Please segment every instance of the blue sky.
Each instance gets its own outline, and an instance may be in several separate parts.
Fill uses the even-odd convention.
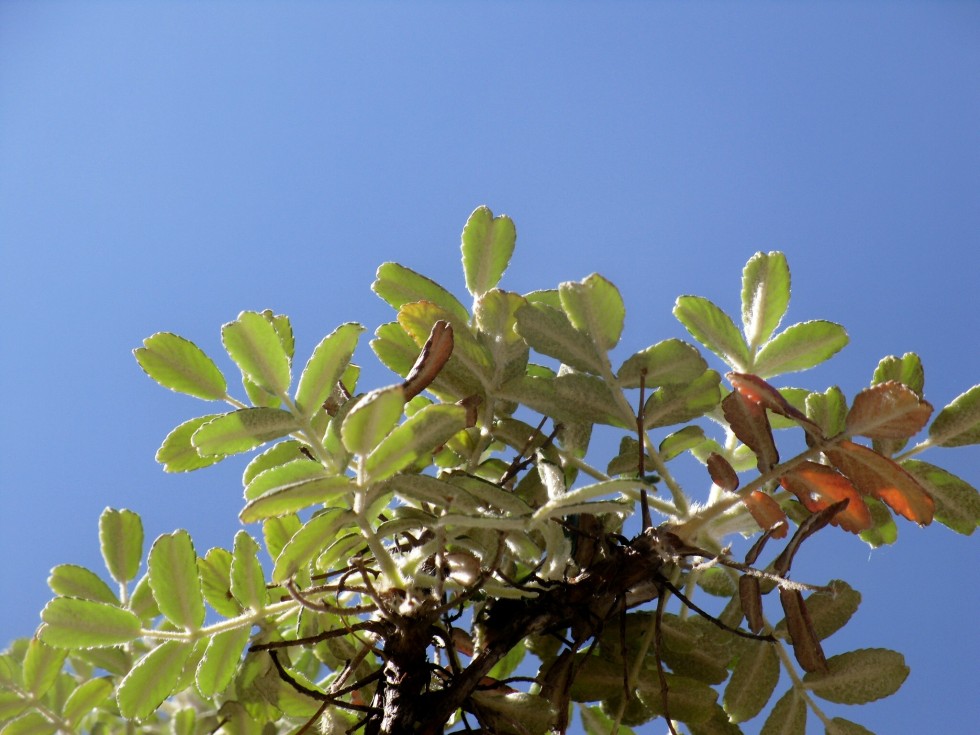
[[[244,309],[272,308],[292,316],[300,356],[342,321],[363,321],[371,330],[392,315],[368,289],[378,264],[395,259],[462,293],[458,235],[468,213],[480,203],[516,219],[519,246],[502,286],[523,292],[600,272],[620,287],[628,308],[623,350],[686,334],[669,313],[676,295],[693,292],[736,310],[741,267],[756,250],[784,250],[795,278],[789,321],[828,318],[847,326],[853,343],[829,364],[788,382],[821,389],[837,383],[850,395],[866,384],[880,356],[916,351],[926,366],[926,395],[938,408],[980,380],[976,297],[980,224],[980,6],[967,3],[497,3],[106,3],[7,2],[0,5],[0,301],[6,314],[0,370],[6,398],[0,441],[0,549],[4,557],[0,639],[30,634],[49,594],[44,581],[51,566],[68,561],[100,569],[96,521],[105,505],[141,512],[148,539],[182,526],[192,532],[199,550],[231,544],[241,503],[240,463],[184,475],[164,475],[152,456],[170,428],[202,412],[197,401],[161,390],[142,374],[129,352],[155,331],[175,331],[220,357],[219,326]],[[977,721],[976,543],[938,525],[922,530],[902,522],[898,546],[874,551],[841,533],[822,533],[800,553],[795,575],[817,582],[843,575],[865,595],[849,627],[826,642],[830,655],[863,646],[903,651],[913,673],[897,696],[844,714],[877,732],[962,732]],[[972,447],[923,456],[977,485],[980,451]],[[365,386],[392,381],[364,348]]]

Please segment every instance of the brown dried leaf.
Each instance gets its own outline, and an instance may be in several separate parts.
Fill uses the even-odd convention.
[[[784,610],[787,628],[797,662],[806,672],[825,672],[829,671],[828,665],[801,592],[795,589],[788,589],[780,588],[779,593],[781,604]]]
[[[757,634],[764,628],[764,620],[762,608],[762,598],[759,577],[744,575],[739,578],[738,590],[741,608],[746,619],[749,630]]]
[[[849,500],[848,505],[831,519],[830,523],[852,533],[858,533],[871,527],[872,523],[870,512],[854,485],[845,477],[831,467],[812,462],[805,462],[782,476],[779,481],[783,488],[793,493],[804,506],[812,512],[818,512],[841,500]]]
[[[708,456],[706,464],[709,474],[714,484],[721,488],[730,492],[734,492],[740,483],[737,474],[729,462],[722,456],[716,453],[712,453]]]
[[[434,323],[418,358],[404,381],[403,386],[406,401],[410,400],[419,394],[429,386],[448,361],[454,348],[453,328],[447,321],[439,320]]]
[[[756,453],[760,472],[765,472],[777,464],[779,460],[770,425],[764,407],[746,397],[737,390],[729,394],[721,403],[725,418],[737,438]]]
[[[846,427],[849,434],[865,436],[874,439],[906,439],[921,430],[927,423],[932,413],[933,407],[905,385],[896,381],[888,381],[873,386],[862,391],[856,395],[846,420]]]
[[[773,570],[780,576],[786,576],[790,568],[794,556],[802,542],[811,535],[826,526],[834,516],[846,507],[849,501],[845,499],[829,506],[811,515],[800,524],[790,541],[773,563]]]
[[[787,535],[789,526],[786,514],[775,500],[766,493],[756,490],[741,499],[758,525],[765,531],[769,531],[772,538],[783,538]]]
[[[933,518],[935,504],[931,497],[915,478],[894,461],[879,454],[867,447],[848,441],[842,441],[836,449],[828,449],[824,452],[836,468],[850,479],[859,492],[877,497],[902,516],[921,525],[928,525]]]

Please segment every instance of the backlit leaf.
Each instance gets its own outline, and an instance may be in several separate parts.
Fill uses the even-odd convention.
[[[873,548],[895,543],[897,539],[898,529],[893,515],[885,504],[875,498],[865,496],[865,502],[872,516],[872,527],[859,534],[861,539]]]
[[[4,726],[2,731],[3,735],[54,735],[58,729],[57,725],[51,722],[39,712],[32,711],[8,723]]]
[[[921,398],[910,388],[898,382],[888,381],[863,390],[855,396],[846,420],[847,431],[853,435],[860,435],[875,439],[905,439],[916,433],[925,426],[932,412],[932,406]]]
[[[405,402],[404,390],[400,384],[373,391],[360,398],[344,419],[341,429],[341,435],[345,448],[353,454],[368,455],[394,427],[403,414]]]
[[[259,547],[252,537],[243,531],[238,531],[235,536],[234,547],[230,569],[230,591],[237,601],[245,608],[260,610],[264,607],[267,597],[264,573],[257,556]]]
[[[73,649],[104,646],[111,646],[128,642],[139,636],[141,626],[139,618],[130,611],[105,603],[73,598],[59,597],[50,601],[41,612],[41,619],[45,622],[40,631],[40,638],[49,645],[59,648]]]
[[[354,521],[355,517],[352,511],[344,508],[330,508],[307,521],[293,536],[276,559],[272,576],[272,582],[280,583],[293,576],[311,560],[329,546],[336,536],[338,531]]]
[[[888,356],[879,361],[872,378],[872,385],[893,381],[904,384],[921,398],[923,394],[924,382],[924,370],[919,356],[914,353],[906,353],[900,358],[896,356]]]
[[[475,296],[480,296],[496,286],[507,266],[515,247],[516,239],[516,229],[510,217],[503,215],[495,217],[490,209],[485,206],[480,206],[471,213],[463,230],[461,238],[462,260],[467,289]]]
[[[192,541],[187,531],[179,530],[158,537],[151,548],[148,557],[148,568],[149,582],[160,610],[172,623],[180,628],[191,629],[200,628],[204,621],[205,611],[197,560]]]
[[[620,412],[613,393],[605,382],[593,376],[580,373],[570,372],[557,376],[553,382],[554,394],[557,400],[573,408],[573,414],[580,417],[580,423],[602,423],[626,428],[632,424],[632,417],[624,412]]]
[[[385,437],[367,457],[364,468],[372,482],[378,482],[409,466],[424,455],[432,453],[467,425],[467,412],[464,407],[456,405],[438,404],[427,406],[414,414]]]
[[[839,387],[833,386],[823,393],[810,393],[805,400],[806,416],[817,425],[824,436],[834,436],[844,431],[847,412],[847,402]]]
[[[294,447],[289,454],[293,459],[271,467],[252,476],[251,480],[247,483],[244,492],[245,500],[252,500],[272,490],[290,485],[297,482],[334,476],[320,464],[300,454]]]
[[[221,415],[204,424],[191,436],[192,443],[202,455],[234,454],[247,451],[263,443],[285,436],[299,428],[297,421],[289,412],[273,408],[258,407],[241,409]]]
[[[225,414],[210,414],[185,421],[169,433],[156,453],[156,461],[163,465],[166,472],[184,472],[198,469],[212,465],[224,459],[226,455],[220,454],[202,456],[192,442],[192,438],[198,429],[213,420]]]
[[[700,445],[707,440],[704,431],[700,426],[692,425],[683,428],[667,436],[660,444],[658,449],[662,459],[666,461]]]
[[[935,503],[935,519],[956,532],[970,536],[980,522],[980,493],[973,487],[958,477],[936,466],[917,460],[907,460],[901,464],[926,490]]]
[[[609,281],[598,274],[593,274],[579,282],[565,282],[559,285],[559,294],[564,311],[573,327],[590,336],[600,351],[609,351],[619,342],[625,319],[625,307],[618,289]]]
[[[144,347],[134,349],[134,355],[142,368],[148,375],[166,388],[207,400],[222,400],[227,394],[227,385],[224,377],[213,361],[199,348],[191,342],[175,334],[160,332],[144,340]]]
[[[764,408],[777,414],[793,420],[805,426],[808,422],[806,416],[786,399],[779,390],[758,376],[753,374],[730,372],[725,375],[736,391],[748,400],[759,405]]]
[[[142,557],[143,539],[143,531],[141,519],[137,513],[126,509],[118,510],[107,507],[102,513],[99,520],[99,537],[102,556],[110,573],[117,582],[124,583],[136,578]]]
[[[757,253],[751,257],[743,270],[741,300],[743,329],[749,344],[753,349],[764,343],[772,334],[777,327],[786,311],[790,298],[790,272],[784,254],[780,252]]]
[[[262,531],[266,547],[271,558],[276,559],[288,541],[303,524],[295,513],[268,519],[263,522]]]
[[[701,376],[683,385],[669,385],[658,389],[650,395],[643,408],[644,428],[648,429],[682,423],[703,415],[719,404],[721,398],[720,375],[712,370],[706,370]]]
[[[198,559],[198,568],[201,579],[202,592],[208,604],[220,614],[228,618],[235,617],[241,613],[242,609],[230,592],[230,574],[232,555],[228,550],[220,548],[211,548],[204,557]]]
[[[66,650],[53,648],[39,640],[35,638],[29,641],[26,654],[23,663],[23,685],[37,699],[42,698],[52,686],[60,673],[67,654]]]
[[[314,505],[328,503],[351,491],[354,487],[351,478],[342,475],[321,477],[298,481],[272,489],[247,503],[239,515],[242,523],[250,523],[276,516],[294,513]]]
[[[753,641],[744,646],[741,654],[736,662],[730,679],[724,691],[723,706],[733,722],[743,722],[756,716],[768,702],[779,679],[780,665],[775,646],[769,643]]]
[[[165,699],[173,693],[183,668],[193,650],[194,644],[189,642],[175,641],[165,641],[141,658],[119,684],[116,695],[120,713],[123,717],[131,719],[141,719],[147,717],[155,711]]]
[[[228,354],[250,380],[273,395],[282,396],[288,390],[290,382],[289,358],[279,334],[271,321],[262,313],[245,311],[241,313],[236,321],[227,323],[221,328],[222,341]]]
[[[749,349],[737,327],[727,314],[706,298],[688,295],[679,297],[676,301],[673,314],[696,340],[721,358],[726,364],[739,371],[747,371],[751,362]]]
[[[849,501],[846,507],[835,515],[830,522],[852,533],[857,533],[869,529],[872,524],[871,515],[863,499],[849,479],[832,468],[825,465],[807,461],[790,470],[779,479],[782,487],[794,494],[806,508],[812,512],[818,512],[837,502],[845,499]]]
[[[724,457],[717,453],[713,453],[709,455],[707,462],[707,468],[713,483],[717,486],[729,492],[734,492],[740,483],[736,472]]]
[[[49,587],[58,595],[102,602],[116,605],[120,604],[117,597],[103,580],[93,572],[81,566],[67,564],[63,564],[52,568],[48,581]]]
[[[954,447],[980,443],[980,385],[976,385],[957,397],[939,413],[929,428],[929,435],[931,443],[937,446]]]
[[[788,534],[789,524],[786,514],[775,500],[769,495],[761,491],[756,490],[742,497],[742,501],[749,511],[753,518],[763,531],[770,531],[773,538],[783,538]]]
[[[77,724],[80,719],[100,706],[109,696],[112,692],[113,687],[112,682],[108,677],[92,679],[83,682],[73,690],[65,702],[62,714],[63,718],[70,723]]]
[[[910,672],[901,654],[887,649],[874,648],[857,650],[832,657],[828,661],[829,672],[825,674],[807,673],[804,677],[804,683],[812,694],[829,701],[844,704],[864,704],[890,695],[898,690]]]
[[[598,374],[602,372],[605,358],[600,352],[592,340],[573,326],[564,312],[543,304],[530,302],[516,310],[517,330],[533,349],[540,353],[557,359],[575,369]]]
[[[760,349],[755,359],[753,372],[763,378],[808,369],[827,360],[842,349],[850,340],[843,327],[838,324],[827,321],[815,320],[792,325],[774,337]]]
[[[198,689],[204,697],[209,698],[222,691],[229,685],[239,665],[244,650],[249,641],[250,635],[250,627],[239,627],[216,634],[209,641],[204,654],[196,669],[196,682]]]
[[[798,693],[796,689],[791,687],[777,702],[767,718],[760,735],[805,735],[807,714],[808,707],[805,699]]]
[[[877,497],[902,516],[921,525],[928,525],[932,520],[934,512],[934,502],[914,477],[895,462],[863,446],[843,440],[836,449],[827,449],[825,453],[835,467],[848,477],[860,492]]]
[[[314,350],[301,375],[296,394],[296,407],[305,416],[312,416],[331,395],[352,357],[360,335],[365,330],[360,324],[348,323],[339,327],[321,341]]]
[[[465,323],[469,317],[467,310],[451,293],[430,279],[406,267],[394,262],[386,262],[377,269],[376,279],[372,285],[372,290],[395,310],[399,310],[404,304],[422,301],[429,301],[454,315],[455,319]]]
[[[684,383],[695,379],[704,373],[708,366],[696,348],[678,339],[668,339],[651,346],[633,355],[625,361],[618,371],[617,377],[624,388],[635,388],[640,386],[640,377],[642,372],[645,386],[650,387]]]

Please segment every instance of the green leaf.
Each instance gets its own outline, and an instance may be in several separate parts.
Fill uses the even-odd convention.
[[[598,374],[602,374],[605,358],[590,338],[576,329],[562,311],[543,304],[530,302],[516,310],[517,330],[533,349],[540,353],[557,359],[575,369]]]
[[[66,564],[62,564],[53,568],[48,579],[49,586],[56,594],[66,597],[73,597],[116,605],[120,604],[119,600],[105,582],[93,572],[81,566]]]
[[[244,650],[250,639],[250,628],[246,626],[224,631],[213,636],[208,643],[206,650],[196,669],[196,685],[202,696],[209,698],[223,691],[230,683],[236,672]]]
[[[26,714],[10,722],[3,727],[2,731],[2,735],[52,735],[56,732],[58,728],[56,724],[52,723],[39,712],[34,711]]]
[[[738,329],[730,317],[712,302],[702,297],[688,296],[680,296],[676,301],[673,314],[696,340],[717,355],[728,365],[740,372],[750,372],[751,360],[748,347]]]
[[[262,531],[268,553],[272,559],[276,559],[288,541],[303,524],[295,513],[268,519],[263,523]]]
[[[160,610],[172,623],[180,628],[196,630],[204,624],[205,610],[200,577],[197,565],[197,557],[189,534],[184,529],[158,537],[151,548],[148,557],[148,568],[149,582]]]
[[[307,521],[293,536],[276,559],[272,575],[272,582],[281,583],[293,576],[316,556],[329,546],[336,536],[339,530],[354,522],[356,517],[351,510],[344,508],[329,508]]]
[[[31,705],[29,699],[24,699],[19,692],[4,687],[0,687],[0,723],[12,720],[25,712]]]
[[[63,597],[59,597],[50,601],[42,611],[41,618],[45,623],[40,632],[40,639],[52,647],[71,649],[108,646],[126,643],[138,637],[141,627],[139,618],[131,612],[113,605],[95,601]]]
[[[470,318],[467,310],[451,293],[430,279],[406,267],[394,262],[386,262],[377,269],[376,279],[372,285],[372,290],[395,310],[399,310],[405,304],[423,301],[428,301],[451,313],[457,321],[465,323]]]
[[[866,728],[858,724],[842,718],[834,717],[828,724],[825,730],[825,735],[874,735],[874,733]]]
[[[910,388],[921,398],[923,394],[924,382],[924,370],[919,356],[914,353],[906,353],[900,358],[896,356],[888,356],[879,361],[872,378],[872,385],[893,381],[899,382]]]
[[[637,490],[643,487],[643,483],[637,480],[629,479],[616,479],[603,481],[562,493],[550,498],[548,502],[534,512],[534,519],[540,521],[558,515],[566,515],[572,513],[568,509],[599,497],[613,495],[624,495],[632,490]]]
[[[488,731],[502,735],[523,735],[527,733],[543,734],[548,732],[557,715],[555,706],[543,697],[518,691],[511,691],[504,693],[490,689],[478,689],[472,694],[471,699],[480,713],[481,723],[486,723]]]
[[[696,348],[678,339],[667,339],[634,354],[623,363],[617,374],[622,388],[636,388],[640,386],[640,378],[643,373],[644,385],[648,388],[673,384],[685,383],[702,375],[707,368],[707,364]]]
[[[466,285],[471,294],[478,297],[496,286],[507,267],[515,247],[516,239],[516,230],[512,219],[505,215],[494,217],[492,211],[485,206],[480,206],[471,213],[463,230],[461,238],[462,259]]]
[[[183,668],[193,651],[194,643],[179,641],[165,641],[141,658],[119,684],[116,694],[120,714],[127,719],[143,719],[152,714],[174,691]]]
[[[364,327],[354,323],[347,323],[339,327],[321,341],[314,350],[301,375],[295,398],[297,408],[303,416],[310,417],[320,408],[333,392],[350,361]]]
[[[225,617],[235,617],[241,613],[242,609],[230,592],[230,580],[232,555],[228,550],[220,548],[211,548],[204,557],[198,559],[198,568],[201,579],[202,592],[208,604],[217,612]]]
[[[756,356],[752,372],[762,378],[808,369],[828,359],[841,350],[850,340],[843,326],[827,321],[815,320],[795,324],[788,327],[764,345]]]
[[[824,674],[812,672],[804,674],[803,682],[814,695],[839,704],[863,704],[889,696],[898,690],[909,674],[909,669],[900,653],[885,649],[874,648],[858,650],[828,658],[829,673]]]
[[[166,388],[207,400],[223,400],[227,393],[226,380],[215,364],[201,349],[191,342],[174,334],[161,332],[144,340],[144,347],[134,349],[134,355],[143,370],[152,378]]]
[[[143,529],[140,516],[133,511],[125,509],[119,510],[107,507],[102,513],[99,520],[99,536],[102,555],[107,568],[114,579],[121,584],[136,578],[142,557],[143,541]]]
[[[897,525],[892,514],[884,504],[875,498],[864,496],[864,500],[871,514],[873,526],[869,529],[859,533],[860,538],[874,548],[895,543],[898,533]]]
[[[923,486],[935,503],[935,519],[956,532],[970,536],[980,522],[980,493],[973,487],[958,477],[936,466],[917,460],[907,460],[902,463],[902,467],[911,473]]]
[[[755,350],[769,338],[778,326],[787,309],[790,298],[790,271],[784,254],[780,252],[757,252],[747,263],[743,270],[741,299],[743,330],[751,349]]]
[[[813,592],[806,599],[806,606],[814,632],[819,640],[826,639],[846,624],[857,610],[861,600],[860,593],[841,580],[833,580],[828,584],[829,590]],[[787,637],[786,620],[778,622],[774,633],[780,637]]]
[[[646,402],[643,413],[644,427],[648,429],[661,426],[666,426],[685,422],[703,415],[719,404],[721,398],[720,375],[712,370],[706,370],[701,376],[684,385],[670,385],[660,388],[650,395]]]
[[[341,437],[345,448],[353,454],[367,455],[378,446],[394,427],[403,414],[405,403],[405,395],[401,384],[373,391],[360,398],[344,419],[341,429]]]
[[[80,684],[68,697],[63,708],[62,717],[71,724],[77,724],[80,719],[100,706],[109,696],[112,692],[113,686],[110,677],[91,679]]]
[[[664,461],[670,460],[684,452],[693,449],[707,440],[703,429],[699,426],[691,425],[670,434],[660,443],[658,451]]]
[[[807,714],[807,703],[795,688],[790,688],[777,702],[767,718],[761,731],[760,735],[805,735]]]
[[[229,355],[242,371],[243,375],[267,392],[282,397],[287,391],[291,380],[289,358],[279,334],[271,321],[262,313],[245,311],[241,313],[236,321],[227,323],[221,328],[222,341]]]
[[[364,469],[371,482],[379,482],[406,468],[424,455],[431,453],[467,426],[467,412],[464,407],[456,405],[437,404],[425,407],[409,418],[384,438],[368,456],[365,462]]]
[[[247,451],[261,444],[287,435],[300,428],[296,420],[290,413],[279,409],[259,407],[241,409],[218,416],[205,424],[192,435],[192,444],[203,455],[235,454]]]
[[[625,319],[625,307],[620,292],[612,283],[598,274],[593,274],[579,282],[565,282],[559,285],[559,294],[563,309],[573,327],[590,336],[597,348],[602,352],[610,350],[619,342]]]
[[[733,722],[743,722],[756,716],[768,702],[778,682],[780,671],[780,662],[773,644],[752,641],[743,647],[741,656],[737,660],[728,684],[725,689],[723,701],[724,708]]]
[[[353,481],[345,475],[320,477],[298,481],[272,489],[246,504],[239,516],[243,523],[250,523],[276,516],[294,513],[314,505],[328,503],[344,495],[354,489]]]
[[[580,705],[580,709],[582,720],[586,735],[609,735],[613,730],[613,720],[609,717],[597,706],[588,706]],[[634,731],[630,728],[620,725],[618,728],[618,735],[635,735]]]
[[[313,461],[297,452],[289,454],[295,459],[271,467],[253,476],[246,486],[244,492],[245,500],[253,500],[272,490],[279,489],[302,481],[334,476],[318,462]]]
[[[839,387],[833,386],[823,393],[810,393],[805,400],[806,416],[818,425],[826,436],[833,436],[844,431],[848,409],[846,399]]]
[[[246,467],[243,474],[243,484],[247,487],[257,475],[270,469],[305,457],[301,450],[302,443],[291,439],[275,444],[253,458]],[[246,489],[246,498],[249,497]]]
[[[225,414],[211,414],[191,419],[182,423],[168,434],[156,454],[156,461],[164,466],[164,472],[186,472],[210,466],[224,459],[226,455],[220,454],[202,456],[192,442],[192,438],[196,431],[206,424]]]
[[[960,395],[942,410],[929,427],[929,439],[934,446],[954,447],[980,443],[980,385],[976,385]]]
[[[26,689],[37,699],[41,699],[55,683],[67,655],[67,651],[55,649],[35,638],[30,640],[23,663],[23,683]]]
[[[264,573],[257,556],[260,547],[251,536],[244,531],[238,531],[235,537],[233,554],[230,569],[230,591],[235,598],[243,607],[258,611],[264,608],[267,596]]]
[[[288,316],[280,314],[276,315],[271,309],[266,309],[261,312],[262,316],[272,324],[279,338],[288,360],[291,362],[294,354],[295,344],[293,330]]]

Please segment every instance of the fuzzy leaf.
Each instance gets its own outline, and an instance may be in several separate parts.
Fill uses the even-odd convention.
[[[275,561],[272,577],[273,582],[280,583],[292,577],[311,560],[331,544],[340,529],[353,522],[355,518],[351,510],[341,508],[330,508],[319,514],[315,515],[296,532],[283,549]]]
[[[59,675],[67,654],[66,650],[53,648],[39,640],[34,638],[29,641],[23,663],[23,684],[35,699],[40,699],[45,695],[55,682]]]
[[[57,725],[51,722],[39,712],[35,711],[26,714],[8,723],[4,726],[2,731],[3,735],[54,735],[58,729]]]
[[[914,353],[906,353],[900,358],[896,356],[888,356],[879,361],[872,378],[872,386],[890,381],[895,381],[901,383],[909,388],[921,398],[923,394],[924,382],[924,370],[919,356]]]
[[[819,640],[825,639],[844,626],[857,610],[861,600],[861,595],[844,581],[834,580],[829,583],[830,591],[819,591],[811,593],[805,600],[814,632]],[[786,636],[786,622],[781,620],[774,630],[777,636]]]
[[[745,645],[735,665],[730,679],[725,689],[723,700],[723,707],[733,722],[742,722],[756,716],[768,702],[778,681],[780,670],[780,663],[773,644],[761,642],[752,642]]]
[[[663,460],[667,461],[679,455],[700,445],[706,441],[706,436],[702,428],[692,424],[670,434],[660,443],[658,450]]]
[[[683,385],[670,385],[660,388],[651,394],[643,408],[644,428],[648,429],[682,423],[698,417],[717,406],[721,399],[720,375],[712,370],[706,370],[701,376]]]
[[[249,627],[239,627],[216,634],[210,640],[202,658],[197,667],[195,681],[202,696],[209,698],[222,691],[228,686],[237,670],[245,647],[249,643],[250,633]]]
[[[367,457],[364,468],[372,482],[379,482],[407,467],[424,455],[434,452],[454,435],[467,426],[467,412],[464,407],[456,405],[437,404],[425,407],[413,415],[384,438]]]
[[[270,447],[253,458],[246,467],[243,474],[243,483],[246,489],[259,474],[273,468],[305,457],[301,450],[301,444],[294,440],[286,440]],[[245,495],[246,499],[250,497],[247,489]]]
[[[777,702],[767,718],[760,735],[805,735],[807,714],[807,702],[797,692],[795,688],[790,688]]]
[[[805,400],[806,414],[811,421],[818,426],[823,436],[834,436],[844,431],[847,412],[847,405],[845,397],[839,387],[833,386],[823,393],[810,393]]]
[[[376,294],[397,311],[405,304],[426,301],[430,302],[453,314],[456,320],[465,322],[470,318],[466,308],[448,291],[432,280],[406,267],[394,262],[386,262],[379,267],[372,288]]]
[[[113,686],[109,677],[101,678],[91,679],[82,683],[70,694],[65,702],[62,716],[68,723],[77,724],[80,719],[100,706],[109,696],[112,692]]]
[[[717,453],[712,453],[708,456],[707,463],[707,468],[713,483],[717,486],[729,492],[734,492],[737,488],[739,484],[739,479],[736,472],[724,457]]]
[[[173,693],[183,668],[193,650],[194,644],[189,642],[175,641],[165,641],[141,658],[119,684],[116,696],[120,714],[127,719],[141,719],[149,716]]]
[[[729,316],[709,300],[701,297],[687,295],[679,297],[676,301],[673,314],[696,340],[717,355],[728,365],[743,372],[750,364],[749,349],[737,327]]]
[[[331,395],[352,357],[360,335],[365,330],[360,324],[348,323],[339,327],[321,341],[314,350],[301,375],[296,394],[296,405],[301,414],[308,417],[313,415]]]
[[[147,563],[150,586],[162,614],[178,627],[191,630],[200,628],[204,623],[205,610],[197,559],[191,539],[187,531],[179,530],[158,537],[150,550]]]
[[[804,677],[804,683],[813,694],[829,701],[841,704],[863,704],[889,696],[898,690],[910,672],[901,654],[891,650],[875,648],[857,650],[832,657],[828,661],[829,672],[825,674],[807,673]]]
[[[624,362],[616,375],[623,388],[636,388],[640,386],[640,377],[642,372],[645,386],[650,387],[685,383],[695,379],[704,373],[708,366],[696,348],[678,339],[667,339],[634,354]]]
[[[207,400],[221,400],[227,395],[227,384],[225,378],[212,360],[199,348],[191,342],[175,334],[160,332],[144,340],[144,347],[134,349],[134,355],[143,370],[152,378],[166,388]]]
[[[874,735],[874,733],[866,728],[858,724],[842,718],[835,717],[827,725],[825,731],[825,735]]]
[[[311,461],[294,450],[289,456],[298,457],[289,461],[273,466],[254,475],[246,485],[244,492],[245,500],[253,500],[272,490],[279,489],[303,481],[335,476],[329,472],[318,462]]]
[[[605,358],[591,339],[574,327],[564,312],[544,304],[530,302],[516,310],[517,330],[533,349],[542,354],[555,358],[577,370],[598,374],[602,372]]]
[[[902,516],[921,525],[928,525],[932,520],[934,512],[934,502],[914,477],[895,462],[863,446],[843,440],[836,449],[829,449],[825,452],[833,465],[851,480],[860,492],[877,497]]]
[[[772,334],[778,326],[787,309],[790,298],[790,273],[785,256],[782,252],[757,252],[747,263],[743,270],[741,299],[743,330],[749,344],[753,349],[763,344]]]
[[[933,446],[954,447],[980,443],[980,385],[976,385],[956,398],[939,413],[929,428],[929,437]]]
[[[753,372],[763,378],[808,369],[825,361],[841,350],[848,343],[849,338],[843,327],[838,324],[821,320],[815,320],[792,325],[777,335],[761,348],[755,359]]]
[[[921,398],[910,388],[898,382],[888,381],[863,390],[856,395],[846,419],[846,428],[850,434],[864,436],[875,439],[905,439],[915,434],[925,426],[932,412],[932,406]]]
[[[111,646],[128,642],[138,637],[141,625],[139,618],[130,611],[105,603],[73,598],[59,597],[50,601],[42,610],[41,619],[45,622],[40,631],[40,639],[52,647],[72,649]]]
[[[201,455],[233,454],[247,451],[263,443],[285,436],[299,428],[297,421],[291,414],[281,409],[259,407],[236,410],[219,416],[206,423],[192,435],[191,441]]]
[[[227,323],[221,328],[222,341],[228,354],[239,367],[244,375],[261,388],[274,395],[281,396],[287,392],[291,380],[289,358],[279,334],[272,322],[262,313],[245,311],[241,313],[236,321]]]
[[[467,289],[477,298],[496,286],[507,267],[515,247],[516,239],[516,229],[510,217],[503,215],[495,217],[490,209],[485,206],[480,206],[471,213],[463,230],[461,238],[462,260]]]
[[[293,482],[270,490],[247,503],[238,516],[243,523],[250,523],[273,517],[294,513],[314,505],[328,503],[352,490],[354,486],[350,478],[342,475],[319,477]]]
[[[341,435],[345,448],[353,454],[368,455],[394,427],[402,415],[405,403],[404,391],[401,384],[373,391],[360,399],[346,416],[341,428]]]
[[[619,342],[625,319],[625,307],[620,293],[612,283],[598,274],[593,274],[579,282],[565,282],[559,285],[559,294],[563,309],[573,327],[590,336],[601,353],[610,350]]]
[[[926,490],[935,503],[935,519],[956,532],[970,536],[980,522],[980,493],[973,487],[958,477],[936,466],[917,460],[907,460],[901,464]]]
[[[163,465],[166,472],[184,472],[203,468],[214,464],[225,458],[225,454],[218,454],[202,456],[192,442],[192,438],[196,431],[206,424],[225,414],[210,414],[185,421],[169,433],[156,453],[156,461]]]
[[[105,582],[93,572],[81,566],[66,564],[56,566],[52,569],[48,581],[49,587],[58,595],[102,602],[119,606],[119,600]]]
[[[118,583],[126,583],[136,577],[142,557],[143,539],[143,530],[140,515],[127,509],[119,510],[107,508],[102,513],[99,520],[99,537],[102,556],[111,575]]]
[[[866,497],[865,502],[869,509],[872,519],[872,527],[859,534],[861,539],[873,548],[896,543],[898,531],[893,515],[885,504],[875,498]]]
[[[872,524],[871,516],[866,504],[850,480],[829,466],[811,462],[804,462],[781,476],[780,481],[781,486],[794,494],[809,511],[818,512],[837,502],[845,499],[849,501],[846,507],[835,515],[830,522],[852,533],[857,533],[869,529]]]
[[[249,608],[253,610],[262,610],[265,604],[266,598],[265,577],[260,563],[257,556],[259,547],[252,537],[242,530],[235,535],[234,547],[230,569],[230,591],[237,601],[245,608]]]
[[[218,613],[228,618],[235,617],[241,613],[242,609],[230,592],[230,574],[232,555],[228,550],[220,548],[211,548],[204,557],[198,559],[198,568],[202,585],[202,592],[208,604]]]

